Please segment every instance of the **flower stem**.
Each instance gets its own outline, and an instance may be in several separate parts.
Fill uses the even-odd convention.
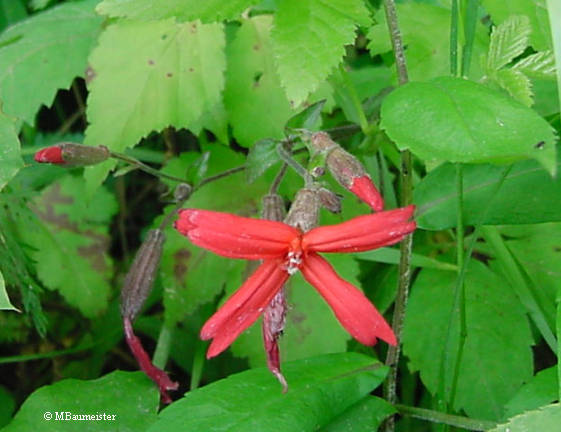
[[[122,160],[130,164],[135,166],[143,171],[148,173],[157,177],[166,178],[170,180],[181,182],[185,182],[185,180],[174,176],[168,175],[145,164],[134,158],[124,154],[110,151],[110,156],[115,159]]]
[[[485,431],[491,429],[497,425],[494,422],[469,418],[465,417],[447,414],[432,410],[396,404],[395,407],[401,415],[405,415],[435,423],[439,423],[474,431]]]
[[[408,234],[401,243],[400,248],[399,281],[392,325],[398,341],[397,346],[390,346],[388,350],[385,363],[391,368],[387,379],[384,384],[384,396],[388,402],[395,404],[396,399],[397,369],[400,352],[400,342],[411,276],[412,234]],[[395,59],[399,85],[405,85],[408,81],[408,75],[403,43],[397,17],[396,7],[394,0],[383,0],[384,7]],[[401,206],[408,206],[412,201],[412,157],[410,152],[406,150],[401,153]],[[393,432],[395,428],[395,419],[393,415],[386,420],[384,428],[386,432]]]
[[[163,370],[165,368],[169,355],[172,338],[172,330],[167,325],[163,324],[160,331],[155,350],[153,355],[152,362],[155,366]]]
[[[307,170],[299,163],[292,157],[292,153],[288,151],[284,146],[283,143],[279,143],[276,148],[279,155],[281,159],[306,181],[306,186],[311,181],[311,177]]]
[[[278,188],[284,177],[286,173],[288,166],[286,163],[283,163],[273,182],[270,187],[269,191],[269,195],[273,195],[277,194]]]

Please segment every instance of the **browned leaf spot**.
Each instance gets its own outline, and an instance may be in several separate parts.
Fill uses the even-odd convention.
[[[194,72],[194,68],[192,67],[191,66],[188,70],[190,71],[188,72]]]
[[[561,247],[559,246],[554,246],[553,249],[554,252],[561,252]]]
[[[166,72],[166,77],[170,78],[174,75],[170,72],[168,72],[167,74]]]
[[[173,254],[174,267],[174,274],[177,280],[182,280],[187,272],[187,261],[191,256],[191,252],[187,249],[180,249]]]
[[[192,33],[196,33],[197,31],[197,26],[194,22],[192,25],[191,23],[190,32]]]
[[[254,46],[253,44],[253,50],[258,51],[260,50],[260,46],[259,44],[255,44]]]
[[[154,60],[150,59],[148,61],[149,66],[150,65],[154,65],[155,64]]]

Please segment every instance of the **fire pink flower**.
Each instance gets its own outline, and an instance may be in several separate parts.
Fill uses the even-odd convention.
[[[414,205],[402,208],[366,215],[335,225],[317,227],[305,233],[282,222],[247,218],[231,214],[195,209],[181,209],[174,227],[197,245],[225,257],[264,261],[246,281],[204,325],[200,334],[203,340],[213,339],[207,353],[207,358],[214,357],[226,349],[246,329],[255,322],[290,276],[300,270],[305,278],[327,302],[342,325],[356,340],[366,345],[374,345],[378,337],[394,346],[397,342],[394,333],[383,317],[360,290],[338,276],[329,263],[317,252],[360,252],[394,244],[416,229],[416,223],[409,220],[414,212]]]

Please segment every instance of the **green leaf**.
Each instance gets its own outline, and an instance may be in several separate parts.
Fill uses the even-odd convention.
[[[533,94],[529,78],[523,73],[514,69],[503,69],[498,71],[497,71],[495,75],[497,83],[511,95],[516,100],[526,106],[530,107],[533,103]]]
[[[281,82],[292,105],[299,106],[307,97],[309,93],[317,89],[319,84],[324,81],[341,60],[345,52],[344,45],[352,43],[355,38],[356,24],[368,25],[370,21],[368,12],[362,0],[283,0],[279,4],[274,20],[274,26],[271,34]]]
[[[292,277],[287,285],[287,302],[290,306],[286,318],[286,326],[279,344],[283,360],[295,360],[322,354],[345,351],[350,336],[338,322],[329,306],[316,290],[303,279],[299,273]],[[239,357],[248,357],[250,363],[254,368],[265,364],[265,353],[263,347],[260,320],[237,338],[232,347],[233,353]],[[357,278],[359,271],[358,262],[350,255],[338,254],[334,255],[330,254],[328,259],[340,276],[354,285],[360,287],[360,283]],[[237,289],[241,285],[235,285],[230,288]],[[329,333],[328,339],[324,336]]]
[[[482,85],[459,78],[443,77],[425,83],[413,82],[401,87],[389,94],[383,102],[381,114],[382,118],[381,126],[401,150],[408,149],[427,162],[445,161],[456,162],[481,162],[508,163],[527,158],[533,158],[539,161],[551,174],[555,174],[555,144],[556,138],[550,125],[532,110],[514,101],[506,95],[492,90]],[[404,118],[407,122],[409,127],[403,127]]]
[[[136,432],[145,431],[156,420],[159,401],[158,391],[151,381],[141,372],[130,372],[116,371],[95,380],[87,381],[67,379],[48,386],[41,387],[28,397],[12,421],[3,431],[7,432],[48,431],[84,431],[91,432],[113,430]],[[96,420],[56,420],[57,416],[66,415],[92,415]],[[103,414],[114,417],[114,419],[103,419]],[[46,419],[47,412],[52,415],[52,419]]]
[[[15,175],[23,165],[23,161],[20,155],[20,143],[14,127],[14,123],[0,111],[0,140],[2,148],[0,152],[0,192],[12,177],[13,178]]]
[[[78,308],[86,317],[94,317],[106,308],[111,288],[109,281],[111,273],[111,262],[107,253],[109,246],[109,222],[117,210],[116,198],[103,188],[99,188],[91,201],[87,202],[83,199],[86,187],[84,179],[67,175],[60,181],[43,190],[42,194],[35,200],[33,208],[39,220],[33,225],[27,225],[20,232],[26,243],[32,248],[30,255],[36,262],[37,275],[47,288],[58,290],[69,303]]]
[[[96,11],[103,15],[107,15],[111,17],[121,17],[129,19],[150,21],[171,18],[176,18],[180,21],[190,21],[199,19],[203,22],[210,22],[235,19],[239,17],[243,11],[257,3],[259,0],[230,0],[226,2],[219,0],[160,0],[156,3],[152,0],[104,0],[97,6]]]
[[[294,112],[288,101],[279,81],[273,59],[270,36],[271,16],[261,15],[243,21],[234,38],[227,48],[228,65],[226,73],[226,85],[224,97],[227,112],[233,128],[233,134],[240,144],[246,147],[250,147],[257,141],[264,138],[283,138],[284,125]]]
[[[488,71],[496,71],[509,63],[515,58],[522,54],[528,45],[529,36],[531,32],[530,23],[528,17],[523,15],[519,16],[512,16],[497,26],[493,28],[490,39],[489,50],[487,58],[487,67]]]
[[[99,44],[90,56],[90,65],[93,78],[89,85],[87,116],[90,123],[86,132],[85,144],[94,145],[102,144],[117,152],[133,146],[152,131],[159,131],[169,126],[188,128],[219,102],[224,83],[223,73],[225,68],[224,47],[225,42],[222,24],[201,24],[197,22],[179,24],[171,19],[164,21],[140,22],[119,22],[108,27],[100,37]],[[101,183],[115,162],[107,162],[86,170],[90,188]]]
[[[18,310],[11,303],[7,294],[5,284],[4,278],[2,272],[0,272],[0,310]]]
[[[263,139],[257,142],[256,142],[254,146],[250,148],[246,162],[246,178],[249,184],[250,183],[263,174],[266,170],[281,160],[276,150],[278,142],[277,140],[267,139]]]
[[[451,12],[449,8],[418,2],[397,3],[397,14],[399,18],[399,25],[403,38],[403,42],[406,47],[406,55],[409,78],[413,81],[424,81],[428,79],[449,74],[450,70],[450,59],[449,39],[451,16]],[[392,51],[388,28],[383,8],[380,8],[375,17],[377,24],[370,29],[367,35],[369,41],[368,48],[372,55],[384,54]],[[476,25],[476,33],[473,48],[473,58],[478,58],[487,53],[488,43],[488,29],[479,22]],[[483,74],[476,61],[472,64],[470,77],[478,78]],[[464,44],[461,38],[464,32],[460,32],[460,44]]]
[[[499,25],[508,19],[513,15],[524,15],[528,17],[531,25],[532,32],[530,36],[530,43],[533,48],[538,51],[542,51],[551,48],[551,35],[546,6],[541,0],[510,0],[506,2],[502,0],[481,0],[482,5],[491,16],[491,18],[496,25]]]
[[[533,411],[530,411],[512,418],[508,423],[500,425],[487,432],[518,432],[541,431],[556,431],[561,423],[561,405],[558,403],[549,405]]]
[[[528,56],[515,64],[511,69],[519,71],[532,78],[543,79],[555,79],[556,74],[555,59],[552,51],[542,51]]]
[[[531,346],[533,342],[527,318],[518,300],[504,281],[478,261],[471,260],[465,280],[465,294],[467,335],[460,367],[454,409],[463,409],[471,417],[494,420],[502,418],[504,404],[511,399],[521,385],[532,377],[533,367]],[[409,359],[409,368],[412,372],[419,370],[423,383],[433,395],[438,391],[441,364],[453,301],[453,291],[457,276],[451,272],[423,269],[413,285],[406,313],[403,338],[404,353]],[[450,382],[456,355],[451,352],[450,363],[445,365],[446,382]],[[453,347],[458,347],[459,325],[456,315],[452,325]],[[422,333],[417,330],[423,328]]]
[[[4,30],[7,27],[27,17],[27,12],[25,6],[21,0],[0,0],[0,31]]]
[[[291,118],[290,118],[285,127],[287,130],[294,129],[305,129],[311,131],[318,131],[321,123],[321,113],[326,103],[325,98],[307,107],[303,110]]]
[[[463,220],[465,225],[484,224],[525,224],[561,221],[561,203],[558,198],[561,187],[561,180],[559,176],[552,178],[536,161],[523,161],[514,164],[497,193],[493,195],[499,182],[507,168],[485,164],[464,166]],[[413,202],[417,205],[416,222],[421,229],[440,230],[455,227],[457,222],[457,195],[454,164],[445,163],[432,171],[415,187]],[[489,210],[484,213],[489,203]],[[561,166],[560,159],[557,166]]]
[[[551,41],[554,43],[552,48],[555,59],[556,68],[557,86],[558,106],[561,105],[561,67],[558,65],[561,65],[561,28],[557,24],[561,19],[561,8],[558,2],[547,1],[549,19],[552,29]]]
[[[398,248],[384,247],[374,250],[365,252],[355,255],[356,258],[361,260],[372,261],[390,264],[399,264],[401,255]],[[458,270],[457,266],[454,264],[442,261],[420,254],[412,253],[411,258],[411,263],[412,267],[432,268],[441,270],[454,271]]]
[[[524,384],[509,402],[505,405],[505,419],[527,411],[533,410],[557,400],[558,396],[558,388],[557,367],[550,367],[539,372],[528,382]]]
[[[396,413],[396,409],[385,400],[374,396],[368,396],[355,404],[341,414],[325,427],[320,430],[320,432],[369,432],[376,431],[384,419],[390,415]]]
[[[162,432],[182,430],[211,431],[268,431],[299,432],[316,431],[327,424],[338,415],[366,396],[380,384],[386,373],[387,369],[367,356],[355,353],[341,353],[286,363],[282,367],[290,389],[285,395],[281,392],[279,384],[266,368],[254,369],[237,374],[188,393],[185,397],[166,408],[160,413],[158,421],[148,430]]]
[[[75,77],[84,76],[88,55],[97,38],[102,20],[95,14],[93,9],[98,0],[85,0],[87,1],[66,3],[31,17],[7,29],[0,37],[0,99],[4,102],[3,109],[6,113],[22,119],[30,124],[34,124],[35,115],[42,104],[50,105],[58,89],[67,88]]]
[[[16,403],[12,394],[4,387],[0,385],[0,427],[2,427],[9,423],[11,419],[16,406]]]

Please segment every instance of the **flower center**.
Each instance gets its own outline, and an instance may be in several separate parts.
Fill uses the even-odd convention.
[[[295,274],[298,270],[302,262],[302,251],[301,242],[302,236],[294,237],[289,246],[289,250],[287,254],[287,259],[285,263],[285,268],[288,274],[291,275]]]

